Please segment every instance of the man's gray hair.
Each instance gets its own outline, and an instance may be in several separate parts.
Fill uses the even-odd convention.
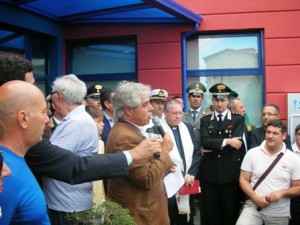
[[[241,99],[239,98],[232,98],[232,100],[231,98],[227,107],[229,110],[233,110],[236,109],[237,105],[236,106],[235,100],[240,100],[241,102]]]
[[[68,103],[68,104],[77,105],[81,105],[87,92],[87,88],[85,83],[77,78],[77,76],[70,74],[71,75],[67,75],[60,77],[58,77],[54,82],[52,88],[52,92],[58,91],[62,93],[64,97],[64,101]]]
[[[118,86],[115,91],[115,94],[112,100],[114,111],[117,118],[122,118],[124,112],[123,109],[126,105],[127,106],[131,108],[136,108],[141,102],[140,96],[150,96],[151,87],[150,86],[139,83],[124,81],[118,85]]]
[[[164,106],[164,110],[167,111],[168,111],[170,107],[174,105],[178,105],[182,106],[182,104],[177,100],[175,99],[171,99],[167,101]]]

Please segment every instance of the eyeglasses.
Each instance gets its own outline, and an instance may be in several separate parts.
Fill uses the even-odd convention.
[[[0,153],[0,178],[2,174],[3,162],[3,158],[1,150]]]
[[[183,112],[172,112],[168,111],[171,115],[176,116],[182,116],[183,114]]]
[[[267,116],[279,115],[277,113],[265,112],[267,113],[262,113],[262,117],[263,116],[269,115]]]

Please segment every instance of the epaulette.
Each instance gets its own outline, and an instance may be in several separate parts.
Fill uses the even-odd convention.
[[[211,116],[212,112],[207,112],[209,113],[204,114],[206,113],[202,113],[203,116],[201,117],[206,117]]]

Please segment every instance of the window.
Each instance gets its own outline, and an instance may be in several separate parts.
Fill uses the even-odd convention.
[[[252,125],[261,126],[261,113],[264,97],[262,93],[263,81],[263,69],[261,32],[256,33],[230,34],[197,35],[199,36],[191,38],[187,41],[187,85],[193,82],[199,81],[205,85],[209,89],[213,84],[221,82],[226,84],[233,90],[239,94],[238,98],[242,98]],[[203,107],[208,107],[211,103],[211,96],[208,90],[204,96]]]
[[[117,82],[124,80],[136,81],[137,76],[136,61],[136,40],[132,39],[123,39],[121,40],[104,40],[89,42],[79,42],[69,43],[69,59],[71,59],[68,68],[69,73],[75,74],[87,83],[87,86],[97,82],[101,83],[105,87],[115,87]]]
[[[0,54],[11,55],[16,55],[27,59],[32,62],[34,70],[34,74],[37,86],[42,90],[45,95],[49,94],[50,72],[48,66],[50,65],[49,58],[49,47],[51,41],[43,36],[43,37],[36,34],[28,33],[24,30],[25,31],[13,30],[8,30],[2,29],[0,32]]]

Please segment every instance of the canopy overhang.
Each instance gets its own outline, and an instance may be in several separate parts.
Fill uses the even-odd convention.
[[[178,24],[195,23],[201,24],[202,20],[201,16],[193,12],[172,0],[94,0],[90,1],[84,0],[0,0],[2,2],[51,19],[63,24],[108,24],[141,23],[145,24],[152,23]]]

